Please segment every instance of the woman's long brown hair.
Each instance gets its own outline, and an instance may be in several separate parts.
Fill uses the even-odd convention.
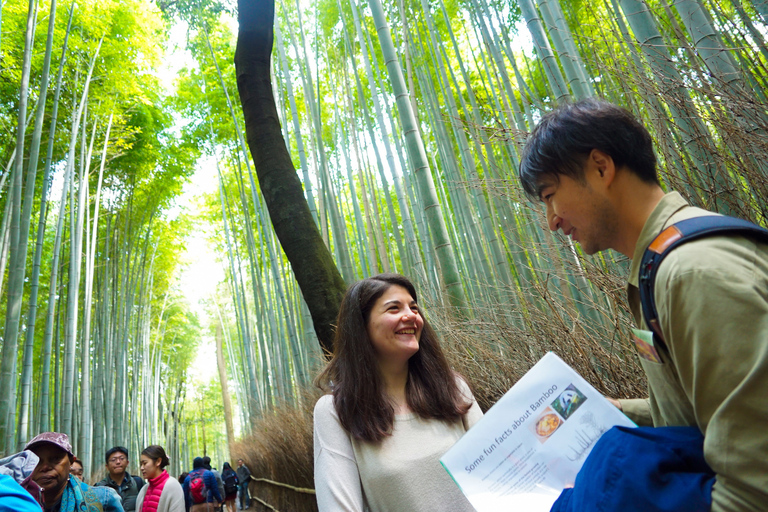
[[[407,290],[416,302],[417,296],[413,284],[404,276],[396,274],[380,274],[355,283],[347,290],[338,314],[332,359],[314,382],[321,388],[333,392],[334,405],[342,425],[355,439],[373,442],[377,442],[391,434],[394,421],[394,408],[385,395],[383,384],[373,346],[368,336],[367,326],[371,310],[377,299],[393,285],[400,286]],[[409,359],[406,389],[406,399],[410,408],[421,417],[452,421],[458,419],[467,412],[471,404],[463,395],[456,382],[456,375],[451,369],[439,345],[437,336],[421,312],[424,324],[419,342],[419,350]]]

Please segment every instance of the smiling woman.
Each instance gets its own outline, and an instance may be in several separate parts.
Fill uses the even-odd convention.
[[[407,373],[407,362],[419,349],[419,341],[424,323],[415,300],[406,288],[398,285],[392,285],[377,299],[371,309],[367,327],[367,332],[372,344],[380,370],[386,375],[402,373]],[[408,404],[399,404],[406,408]]]
[[[319,510],[424,511],[471,511],[472,507],[440,465],[439,458],[483,415],[464,380],[452,371],[439,345],[437,337],[418,306],[415,288],[407,278],[396,274],[383,274],[360,281],[351,286],[343,299],[337,321],[333,358],[316,381],[320,387],[332,391],[317,402],[314,415],[315,485]]]

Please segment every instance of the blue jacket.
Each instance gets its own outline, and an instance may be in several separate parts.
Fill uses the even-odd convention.
[[[34,500],[30,494],[26,491],[16,482],[12,476],[0,474],[0,512],[40,512],[42,507]]]
[[[715,474],[703,458],[703,436],[696,427],[646,427],[636,428],[614,427],[604,434],[595,445],[578,474],[573,488],[564,490],[553,506],[550,512],[580,512],[584,511],[615,512],[708,512],[711,508],[711,495]]]
[[[182,486],[183,488],[185,499],[185,505],[188,511],[194,503],[190,491],[190,482],[197,475],[202,473],[203,480],[207,493],[206,502],[213,502],[215,501],[220,503],[224,501],[219,492],[217,480],[212,472],[203,468],[198,468],[189,473]]]

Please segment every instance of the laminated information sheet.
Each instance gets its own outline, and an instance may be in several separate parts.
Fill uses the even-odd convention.
[[[495,404],[441,459],[442,464],[478,512],[505,510],[548,511],[564,488],[573,485],[576,476],[595,443],[604,432],[616,425],[632,427],[637,426],[555,354],[550,351]]]

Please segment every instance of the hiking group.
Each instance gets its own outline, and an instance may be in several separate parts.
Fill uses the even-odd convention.
[[[32,439],[23,451],[0,460],[0,512],[223,512],[225,506],[228,512],[234,512],[237,495],[241,498],[240,511],[249,508],[248,487],[250,472],[242,459],[238,461],[239,468],[236,473],[226,461],[221,474],[213,467],[209,457],[194,458],[192,471],[181,474],[178,479],[171,477],[166,469],[170,462],[162,446],[150,445],[140,453],[139,466],[142,477],[131,475],[128,470],[130,463],[128,450],[120,445],[110,448],[105,455],[106,476],[92,486],[82,481],[84,465],[74,455],[68,436],[62,433],[45,432]]]

